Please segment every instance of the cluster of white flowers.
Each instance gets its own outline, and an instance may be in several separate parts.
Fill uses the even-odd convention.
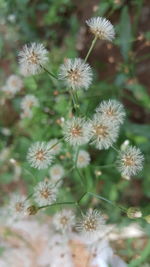
[[[35,107],[39,106],[39,102],[37,98],[38,97],[36,97],[33,95],[29,94],[25,96],[24,97],[21,102],[21,107],[22,111],[21,116],[22,118],[26,117],[30,117],[31,119],[32,115],[32,108]]]
[[[12,74],[14,75],[9,76],[7,80],[6,79],[6,83],[1,89],[8,97],[12,97],[20,91],[23,87],[23,82],[21,78],[17,75],[16,75]]]
[[[52,162],[54,157],[53,153],[52,153],[48,142],[37,142],[33,144],[31,144],[33,145],[29,148],[27,156],[27,159],[31,166],[38,169],[44,169],[51,165]]]
[[[33,196],[35,201],[38,205],[39,206],[44,206],[49,205],[55,202],[56,201],[57,193],[57,189],[51,181],[47,180],[46,180],[39,182],[36,186],[35,185],[34,192]]]
[[[81,59],[80,58],[76,58],[74,59],[67,59],[66,58],[65,63],[60,66],[59,74],[59,78],[64,81],[66,86],[73,89],[73,90],[84,89],[88,89],[91,84],[92,80],[92,71],[90,66]]]
[[[65,231],[65,233],[72,230],[72,229],[75,225],[75,217],[74,213],[70,210],[67,210],[65,209],[60,212],[56,213],[53,218],[53,223],[56,229],[56,230],[60,231],[64,233]]]
[[[28,212],[27,214],[27,209],[30,205],[28,199],[27,201],[27,197],[22,195],[16,194],[15,194],[11,197],[9,211],[13,219],[20,219],[26,216],[27,216]]]
[[[100,17],[95,17],[93,18],[92,18],[86,21],[86,22],[89,27],[91,32],[98,38],[102,40],[106,40],[111,41],[114,39],[115,35],[114,27],[113,26],[110,21],[104,18]]]
[[[19,53],[19,58],[20,70],[21,74],[25,76],[32,75],[39,73],[42,71],[42,67],[44,67],[48,61],[48,52],[43,45],[43,44],[32,43],[29,45],[25,45],[21,51]]]
[[[78,222],[76,227],[79,232],[85,241],[89,243],[95,242],[96,240],[100,238],[100,237],[103,233],[105,225],[105,221],[103,216],[99,211],[95,210],[89,209],[86,214],[82,216],[82,219]]]

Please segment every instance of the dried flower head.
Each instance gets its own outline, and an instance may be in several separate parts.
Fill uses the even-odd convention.
[[[89,124],[91,129],[91,133],[92,143],[93,144],[95,145],[97,149],[107,149],[112,146],[115,141],[117,140],[119,132],[119,128],[117,124],[112,121],[104,119],[103,116],[100,115],[102,114],[96,113],[93,118]]]
[[[77,163],[77,167],[79,168],[83,168],[89,165],[90,161],[90,155],[87,151],[83,150],[80,150],[78,154]]]
[[[24,111],[28,111],[29,109],[29,112],[32,108],[33,107],[37,107],[39,105],[39,101],[38,101],[37,97],[34,96],[34,95],[28,94],[30,95],[26,95],[22,100],[21,103],[21,107]]]
[[[7,80],[6,82],[6,86],[4,86],[4,92],[5,90],[7,94],[11,94],[14,95],[20,91],[23,87],[23,83],[21,78],[19,76],[15,75],[11,75]]]
[[[92,18],[86,21],[86,22],[89,27],[91,32],[98,38],[102,40],[107,40],[112,41],[114,39],[115,35],[114,27],[113,26],[110,21],[105,18],[99,17],[95,17],[93,18]]]
[[[61,230],[60,231],[64,232],[68,231],[67,232],[72,230],[72,228],[75,224],[75,217],[74,213],[70,210],[67,210],[65,209],[60,212],[56,213],[53,218],[53,223],[57,231]]]
[[[88,143],[88,142],[90,138],[90,130],[88,125],[84,118],[74,117],[73,118],[67,121],[64,126],[64,137],[67,142],[74,146],[82,145]]]
[[[49,147],[50,147],[51,151],[52,154],[57,155],[61,152],[62,146],[62,142],[61,144],[57,138],[53,138],[55,139],[51,139],[48,143]]]
[[[128,176],[129,177],[135,175],[140,171],[142,170],[143,166],[143,162],[144,158],[139,148],[137,148],[133,146],[128,146],[125,150],[121,151],[120,152],[117,160],[118,168],[118,169],[121,173],[123,177],[126,176],[124,177]]]
[[[81,233],[82,237],[86,240],[90,242],[94,242],[95,241],[99,238],[100,234],[101,233],[103,232],[105,221],[103,217],[99,211],[90,209],[85,215],[83,215],[82,219],[78,222],[77,226],[77,230]]]
[[[33,145],[29,148],[27,156],[27,159],[31,166],[38,169],[42,169],[46,168],[50,165],[51,165],[53,158],[53,154],[52,154],[48,144],[47,142],[37,142],[33,144],[31,144]]]
[[[22,74],[23,73],[25,73],[25,76],[29,75],[33,75],[41,72],[42,71],[42,67],[40,66],[45,66],[48,60],[48,52],[43,45],[43,44],[32,43],[29,45],[25,45],[23,48],[19,53],[19,62]]]
[[[124,108],[122,104],[119,101],[115,100],[109,100],[107,101],[102,101],[98,107],[96,108],[96,112],[100,113],[104,118],[104,119],[109,120],[111,120],[119,124],[119,123],[122,124],[124,122],[125,114]]]
[[[34,199],[39,206],[42,206],[49,205],[55,202],[56,200],[57,193],[57,189],[50,181],[46,180],[40,182],[35,186],[34,191],[34,196],[33,194]]]
[[[10,212],[13,218],[16,219],[20,219],[26,216],[27,214],[27,209],[29,206],[30,205],[28,200],[26,199],[28,198],[22,195],[16,194],[12,196],[10,203]]]
[[[49,172],[51,177],[53,181],[57,181],[56,182],[64,176],[64,169],[60,164],[56,164],[51,167]]]
[[[92,71],[90,66],[81,59],[80,58],[77,58],[73,59],[66,59],[64,64],[63,64],[60,66],[59,77],[61,80],[64,80],[66,86],[73,89],[73,90],[82,89],[88,89],[92,81]]]

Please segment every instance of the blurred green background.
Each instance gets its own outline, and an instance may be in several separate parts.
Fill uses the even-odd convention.
[[[128,181],[121,178],[119,173],[114,168],[102,169],[98,166],[114,162],[116,155],[115,150],[100,151],[88,146],[87,148],[92,157],[91,165],[83,171],[91,191],[95,192],[110,200],[127,207],[136,206],[140,207],[145,217],[150,214],[150,102],[150,81],[149,77],[150,65],[150,30],[149,26],[150,10],[150,1],[138,0],[71,0],[31,0],[0,0],[0,86],[2,87],[9,75],[19,73],[17,59],[18,52],[25,43],[36,42],[42,42],[49,51],[49,68],[56,74],[60,64],[68,57],[79,57],[84,58],[89,48],[93,37],[89,32],[85,24],[85,20],[93,16],[103,16],[109,19],[115,27],[116,35],[114,44],[98,41],[88,61],[93,68],[94,74],[94,81],[90,89],[85,93],[81,92],[79,96],[81,110],[90,116],[101,100],[112,98],[116,98],[124,104],[127,114],[127,118],[121,130],[121,134],[117,143],[118,149],[125,140],[129,139],[130,143],[140,148],[145,157],[144,170],[137,176]],[[26,152],[33,141],[47,141],[55,137],[60,138],[62,134],[60,125],[62,118],[67,118],[70,107],[68,103],[68,96],[62,93],[62,88],[52,82],[46,73],[35,76],[24,78],[24,90],[12,99],[5,99],[1,91],[0,94],[0,185],[1,189],[0,200],[2,206],[13,191],[30,192],[37,181],[45,178],[48,174],[48,170],[40,171],[32,169],[26,161]],[[150,244],[148,240],[150,233],[150,225],[142,219],[137,222],[142,226],[148,237],[138,240],[127,239],[118,249],[120,254],[126,261],[131,262],[129,266],[143,266],[150,261]],[[105,202],[101,202],[87,197],[83,201],[83,209],[93,205],[107,213],[109,223],[117,223],[118,227],[130,224],[131,220],[118,209],[111,206]],[[82,194],[77,173],[69,173],[64,180],[64,185],[60,193],[61,200],[76,199]],[[31,93],[38,97],[41,106],[34,109],[34,115],[32,119],[20,120],[20,102],[23,96]],[[71,167],[71,159],[74,150],[65,144],[62,154],[56,161],[62,164],[66,170]],[[13,166],[10,158],[14,158],[21,169],[17,174],[17,168]],[[140,259],[136,258],[138,254],[142,255]],[[8,155],[6,150],[8,147]]]

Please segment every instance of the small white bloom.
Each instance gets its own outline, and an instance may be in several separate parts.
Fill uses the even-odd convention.
[[[90,155],[87,151],[83,150],[80,150],[78,155],[77,162],[77,167],[79,168],[83,168],[87,166],[88,164],[89,166],[90,160]]]
[[[75,90],[85,88],[83,89],[88,89],[92,81],[92,71],[90,66],[81,59],[80,58],[77,58],[73,59],[66,59],[64,64],[63,64],[60,66],[59,77],[61,80],[64,80],[66,86]]]
[[[56,164],[51,167],[49,172],[52,179],[52,180],[56,182],[64,176],[64,169],[60,164]]]
[[[121,173],[123,177],[129,176],[128,177],[135,175],[140,171],[142,170],[143,166],[143,162],[144,158],[139,148],[137,148],[133,146],[128,146],[125,150],[121,151],[120,152],[117,161],[118,165],[118,169]]]
[[[29,200],[28,202],[27,197],[20,195],[16,194],[14,195],[13,195],[10,201],[10,212],[13,218],[16,219],[20,219],[26,216],[27,214],[27,209],[29,206]]]
[[[107,120],[102,117],[101,114],[97,113],[96,113],[93,118],[89,124],[91,128],[91,132],[92,144],[94,144],[95,145],[97,149],[107,149],[112,146],[115,141],[116,143],[116,141],[118,137],[119,129],[118,125],[112,121]]]
[[[40,182],[35,186],[34,191],[34,195],[33,193],[34,199],[39,206],[42,206],[49,205],[55,202],[56,200],[57,193],[57,189],[50,181],[46,180]]]
[[[32,110],[23,110],[23,112],[21,112],[20,117],[21,119],[28,118],[32,118],[33,115]]]
[[[75,217],[74,213],[70,210],[67,210],[65,209],[60,212],[56,213],[53,218],[53,223],[57,231],[58,230],[59,230],[63,232],[70,231],[72,230],[72,228],[75,224]]]
[[[122,124],[124,122],[125,114],[124,108],[122,104],[122,103],[118,102],[120,101],[114,100],[109,100],[107,101],[102,101],[98,107],[96,108],[96,112],[100,113],[104,118],[104,119],[109,120],[109,119],[119,124],[119,123]]]
[[[39,101],[38,101],[37,97],[34,96],[34,95],[28,94],[30,95],[27,95],[22,99],[21,104],[21,108],[25,111],[31,110],[33,106],[34,107],[37,107],[39,105]]]
[[[32,145],[28,150],[27,159],[29,163],[30,163],[32,167],[39,169],[43,169],[49,167],[47,166],[51,165],[53,158],[53,154],[52,154],[48,144],[47,142],[37,142],[33,144]]]
[[[43,44],[32,43],[29,45],[25,45],[21,51],[19,53],[19,63],[21,68],[21,72],[26,75],[25,76],[39,73],[42,71],[42,67],[40,66],[45,66],[48,60],[48,52],[43,45]]]
[[[50,146],[51,152],[52,154],[57,155],[59,154],[62,148],[62,144],[63,143],[59,142],[60,141],[56,138],[52,139],[48,142],[49,148]]]
[[[74,117],[73,118],[67,121],[64,126],[64,137],[66,141],[70,143],[70,145],[77,146],[82,145],[88,143],[88,142],[90,138],[90,131],[89,126],[85,120],[84,118]]]
[[[112,41],[114,39],[115,35],[114,27],[113,26],[110,21],[105,18],[99,17],[95,17],[93,18],[92,18],[86,21],[86,22],[89,27],[91,32],[98,38],[102,40],[107,40]]]
[[[104,228],[105,221],[103,217],[99,211],[90,209],[82,218],[78,223],[76,227],[79,232],[84,239],[88,242],[95,242],[99,237],[102,232],[103,232]]]
[[[11,75],[7,80],[6,82],[6,86],[4,86],[4,91],[6,91],[6,93],[10,93],[10,94],[14,95],[20,91],[23,87],[23,83],[21,78],[19,76],[15,75]]]

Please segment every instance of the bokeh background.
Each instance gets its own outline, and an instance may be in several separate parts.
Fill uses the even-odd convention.
[[[94,71],[94,82],[85,95],[81,93],[80,98],[81,109],[90,116],[100,101],[104,99],[115,98],[119,100],[124,104],[127,114],[127,118],[122,128],[117,145],[118,147],[128,138],[132,144],[140,148],[145,157],[144,169],[140,174],[128,181],[121,178],[119,173],[114,168],[100,169],[100,165],[112,163],[116,156],[114,150],[104,151],[97,151],[93,147],[88,148],[92,158],[91,165],[83,171],[87,178],[90,189],[110,200],[120,204],[127,208],[132,206],[140,207],[144,217],[150,214],[150,80],[149,76],[150,70],[150,0],[136,0],[57,0],[6,0],[0,0],[0,86],[2,87],[8,77],[12,74],[19,74],[17,58],[18,52],[25,43],[36,42],[42,42],[50,52],[49,57],[50,61],[49,66],[52,71],[57,73],[58,67],[66,57],[79,57],[84,58],[89,48],[93,37],[89,32],[85,24],[86,19],[95,16],[103,16],[110,20],[115,27],[116,37],[114,44],[98,41],[88,61]],[[24,89],[13,98],[6,97],[1,90],[0,93],[0,205],[5,204],[12,192],[30,193],[37,180],[44,179],[48,172],[31,169],[26,161],[27,150],[33,141],[42,140],[47,141],[54,137],[62,137],[61,128],[62,118],[66,118],[68,110],[68,100],[65,94],[62,94],[61,89],[54,85],[46,73],[24,78]],[[138,223],[146,234],[140,238],[129,238],[117,241],[113,244],[118,254],[133,266],[150,266],[150,243],[149,239],[150,231],[150,226],[145,219],[138,219]],[[115,224],[119,227],[130,225],[131,220],[117,208],[113,207],[108,204],[87,197],[83,201],[83,209],[93,206],[102,209],[108,217],[108,223]],[[28,92],[37,96],[40,102],[40,108],[34,108],[34,116],[30,119],[20,120],[20,101]],[[75,173],[64,178],[64,185],[60,193],[62,199],[76,199],[82,192]],[[57,160],[67,169],[73,153],[70,148],[65,146],[63,152]],[[48,215],[56,211],[54,209],[47,211]]]

